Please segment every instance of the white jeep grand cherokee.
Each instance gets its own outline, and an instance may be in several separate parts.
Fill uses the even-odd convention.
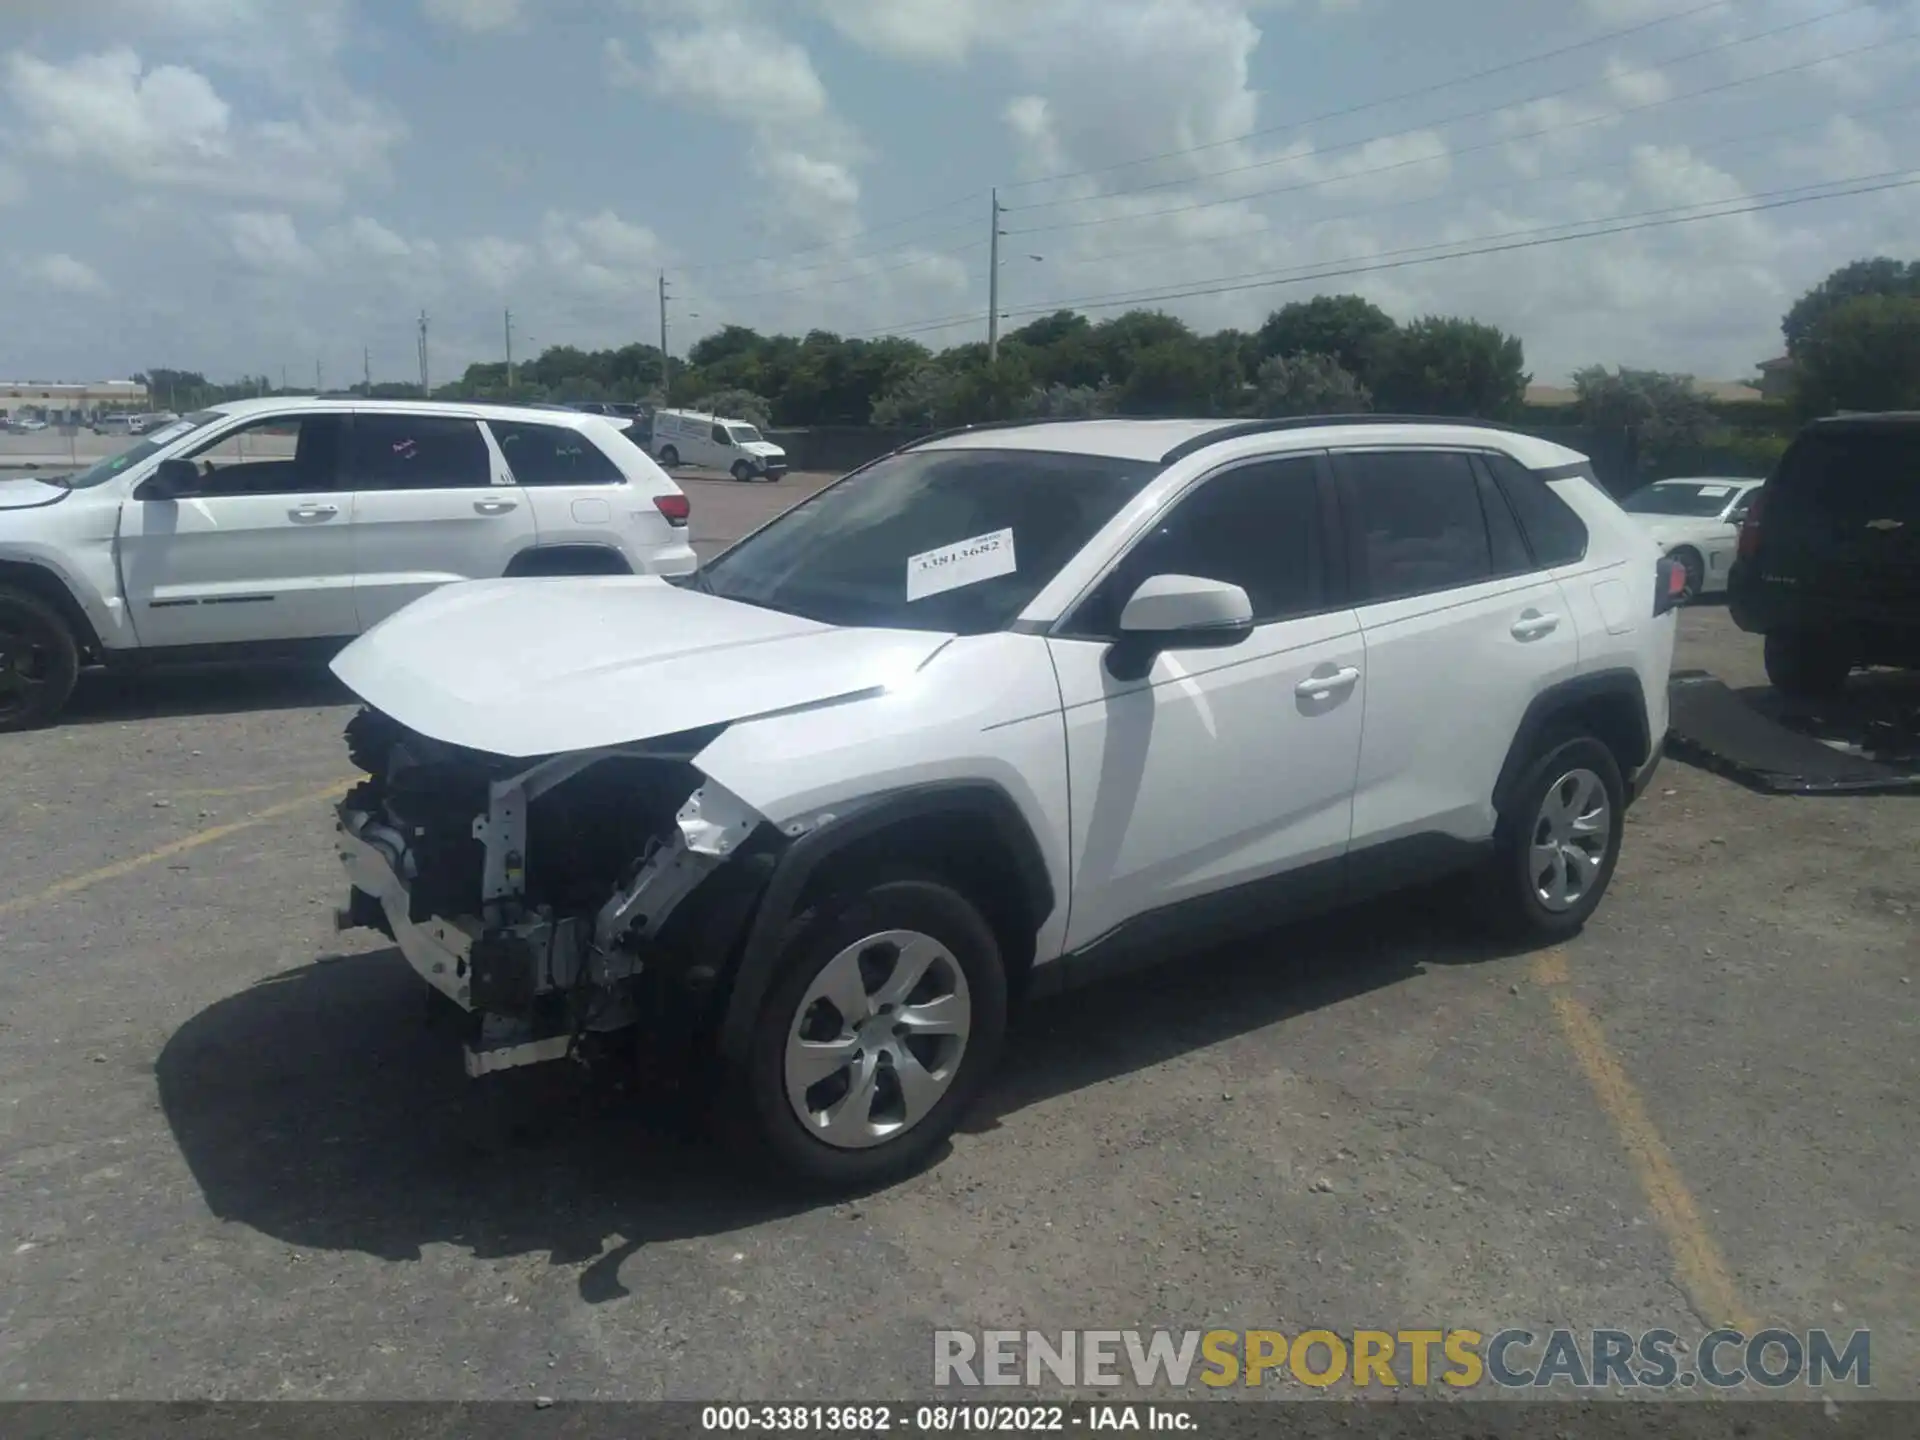
[[[0,479],[0,732],[46,723],[60,712],[84,663],[119,665],[328,652],[443,582],[501,576],[628,573],[677,574],[694,569],[686,497],[646,454],[605,418],[538,408],[344,399],[246,400],[170,421],[121,453],[68,477]]]
[[[1473,876],[1492,920],[1527,937],[1569,936],[1593,913],[1615,867],[1625,810],[1660,757],[1680,574],[1566,449],[1494,427],[1426,421],[1098,421],[980,428],[930,439],[871,464],[785,514],[682,583],[628,578],[453,586],[412,605],[343,652],[334,670],[367,703],[348,735],[367,780],[340,805],[341,850],[354,889],[340,923],[385,929],[425,979],[467,1012],[469,1073],[615,1048],[611,1034],[637,1036],[643,1057],[707,1058],[744,1129],[790,1173],[836,1185],[870,1184],[921,1163],[955,1127],[993,1069],[1011,1004],[1141,959],[1177,954],[1439,875]]]

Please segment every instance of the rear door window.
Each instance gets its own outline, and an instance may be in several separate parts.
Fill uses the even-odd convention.
[[[1572,564],[1584,558],[1588,545],[1588,531],[1576,512],[1564,501],[1539,476],[1506,455],[1488,454],[1481,459],[1508,501],[1526,537],[1537,564],[1547,569]]]
[[[1904,527],[1920,523],[1920,425],[1903,431],[1812,430],[1802,435],[1789,450],[1771,487],[1767,504],[1775,517],[1794,515],[1825,518],[1841,529],[1860,529],[1877,521],[1899,522]]]
[[[1460,452],[1414,450],[1342,453],[1334,456],[1353,535],[1356,578],[1364,601],[1379,602],[1473,585],[1491,579],[1494,573],[1491,545],[1471,458]]]
[[[542,424],[492,421],[489,425],[517,483],[523,486],[574,486],[619,484],[624,478],[617,464],[586,436],[572,428]]]
[[[352,480],[357,490],[402,490],[488,487],[492,482],[492,464],[478,421],[444,416],[369,413],[361,412],[354,416],[352,436]]]

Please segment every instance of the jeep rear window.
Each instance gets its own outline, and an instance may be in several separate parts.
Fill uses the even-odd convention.
[[[1158,472],[1156,462],[1049,452],[950,449],[910,451],[881,461],[806,500],[704,567],[691,583],[716,595],[833,624],[979,634],[1006,627],[1058,571]],[[933,586],[908,576],[962,556],[961,567]]]
[[[1903,430],[1812,430],[1803,434],[1790,449],[1769,489],[1768,504],[1775,514],[1823,515],[1844,522],[1864,524],[1877,520],[1920,521],[1920,429],[1919,425]]]

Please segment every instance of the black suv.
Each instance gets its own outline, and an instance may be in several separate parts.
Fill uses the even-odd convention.
[[[1798,435],[1751,507],[1742,529],[1729,583],[1730,612],[1741,630],[1764,635],[1768,678],[1781,693],[1812,698],[1837,693],[1853,668],[1870,664],[1920,669],[1920,412],[1841,416],[1811,423]]]

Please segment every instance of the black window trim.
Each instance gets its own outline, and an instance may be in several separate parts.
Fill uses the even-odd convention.
[[[610,454],[584,429],[545,420],[511,420],[498,417],[488,417],[480,421],[489,446],[490,456],[497,455],[513,487],[534,490],[573,488],[596,488],[615,489],[627,484],[627,476],[617,460]],[[495,424],[533,426],[568,431],[602,455],[613,471],[613,478],[605,480],[584,480],[549,485],[525,482],[520,479],[505,446],[494,428]]]
[[[1494,570],[1492,539],[1485,511],[1481,480],[1483,476],[1504,499],[1504,491],[1481,457],[1498,454],[1524,469],[1529,468],[1504,452],[1488,446],[1414,442],[1410,443],[1376,443],[1330,448],[1327,462],[1341,506],[1343,552],[1348,568],[1350,605],[1354,608],[1389,604],[1464,591],[1480,586],[1551,573],[1540,564],[1524,526],[1508,507],[1533,568],[1503,574]],[[1476,504],[1487,540],[1489,571],[1485,577],[1463,584],[1444,585],[1379,599],[1367,593],[1370,579],[1364,530],[1354,520],[1361,512],[1350,478],[1341,475],[1336,461],[1341,457],[1374,454],[1408,454],[1412,453],[1451,455],[1465,459],[1474,482]]]
[[[1553,498],[1568,510],[1580,530],[1581,542],[1578,554],[1562,562],[1540,564],[1542,573],[1584,564],[1591,550],[1593,533],[1584,516],[1551,490],[1551,481],[1581,478],[1606,495],[1605,487],[1601,485],[1590,461],[1586,460],[1540,469],[1529,466],[1511,454],[1496,448],[1483,448],[1477,453],[1502,458],[1542,484]],[[1488,466],[1488,472],[1520,524],[1523,539],[1539,564],[1534,542],[1498,475]]]
[[[1490,556],[1492,552],[1492,520],[1484,514],[1490,492],[1510,520],[1529,562],[1527,569],[1494,573],[1490,578],[1496,580],[1546,573],[1551,567],[1542,563],[1533,542],[1507,494],[1487,460],[1495,451],[1479,450],[1471,453],[1470,462],[1476,477],[1476,491],[1481,501],[1484,522],[1488,525]]]
[[[1041,632],[1049,638],[1103,644],[1115,644],[1120,637],[1076,625],[1084,609],[1114,573],[1172,512],[1207,484],[1234,471],[1256,466],[1301,459],[1313,461],[1322,554],[1320,603],[1315,608],[1255,621],[1257,629],[1351,609],[1346,597],[1350,593],[1348,561],[1341,544],[1341,523],[1336,486],[1326,449],[1280,451],[1234,458],[1194,477],[1141,521],[1097,574]]]

